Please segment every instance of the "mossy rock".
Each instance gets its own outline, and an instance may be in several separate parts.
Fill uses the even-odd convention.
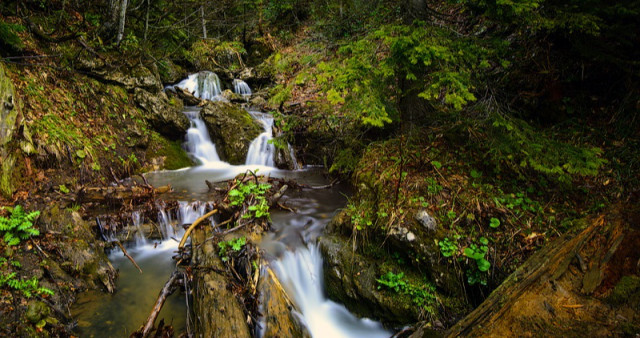
[[[250,143],[264,130],[251,116],[247,111],[235,105],[225,102],[208,102],[202,107],[201,116],[207,126],[211,139],[215,144],[219,155],[228,162],[232,164],[244,164]]]
[[[117,273],[110,263],[104,251],[104,242],[97,240],[90,224],[82,219],[81,215],[77,212],[73,212],[66,209],[60,209],[57,205],[53,205],[42,212],[39,222],[41,230],[63,233],[69,240],[60,243],[58,251],[62,269],[67,273],[74,276],[79,276],[85,283],[85,287],[94,288],[102,284],[110,292],[115,291],[115,277]]]
[[[377,280],[383,274],[376,260],[359,254],[352,251],[351,246],[347,240],[336,236],[326,236],[319,239],[320,248],[325,259],[323,268],[324,272],[326,288],[329,297],[342,303],[351,311],[361,316],[377,318],[383,322],[392,325],[403,325],[415,322],[419,319],[420,309],[412,303],[411,299],[385,290],[379,290]]]
[[[182,107],[179,101],[174,98],[169,98],[163,91],[156,94],[136,87],[134,96],[137,105],[145,112],[144,117],[154,129],[173,140],[182,139],[190,125],[188,118],[181,112]]]
[[[187,153],[182,146],[182,141],[179,140],[173,141],[167,139],[157,133],[153,133],[151,137],[151,141],[146,153],[146,160],[150,165],[145,168],[149,171],[165,169],[170,170],[174,170],[192,166],[193,164]]]
[[[628,305],[635,309],[640,310],[640,277],[632,275],[628,276],[623,276],[614,288],[611,294],[607,297],[607,301],[611,304],[616,305]]]

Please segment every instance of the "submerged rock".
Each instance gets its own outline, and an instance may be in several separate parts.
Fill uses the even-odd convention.
[[[188,118],[181,112],[182,106],[179,100],[170,100],[164,92],[159,92],[155,94],[140,88],[136,88],[134,92],[134,96],[136,104],[146,112],[145,119],[160,133],[172,139],[181,139],[185,134],[190,124]]]
[[[210,136],[217,149],[220,156],[228,162],[232,164],[241,164],[245,162],[250,143],[262,132],[263,128],[251,116],[247,111],[235,105],[225,102],[206,102],[203,106],[200,115],[205,122],[209,131]]]

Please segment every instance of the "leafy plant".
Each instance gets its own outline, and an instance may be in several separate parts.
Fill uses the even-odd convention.
[[[9,246],[13,246],[19,244],[21,240],[25,240],[33,236],[37,236],[41,233],[37,229],[33,228],[33,223],[40,214],[40,211],[35,211],[27,213],[23,210],[22,206],[18,205],[11,209],[11,216],[8,218],[4,217],[0,217],[0,231],[3,235],[4,240]]]
[[[379,284],[378,289],[385,287],[394,291],[397,293],[404,294],[410,297],[413,303],[430,314],[435,314],[434,304],[435,306],[437,301],[435,290],[435,286],[428,282],[419,286],[408,282],[402,272],[397,274],[390,271],[376,280]]]
[[[24,280],[16,278],[17,274],[16,272],[12,272],[8,274],[0,274],[0,287],[7,286],[17,291],[22,292],[25,297],[30,298],[35,294],[42,295],[48,295],[50,296],[54,294],[54,292],[47,288],[39,286],[39,280],[35,276],[28,280]]]
[[[496,218],[491,218],[490,221],[489,226],[492,228],[496,228],[500,226],[500,220]]]
[[[237,252],[241,250],[245,246],[247,242],[245,237],[239,237],[239,238],[228,240],[230,241],[222,241],[218,243],[219,251],[219,255],[223,262],[229,261],[229,253],[233,252]]]
[[[438,242],[441,252],[444,257],[450,257],[454,255],[458,249],[457,245],[453,242],[447,237],[445,237],[444,240]]]
[[[271,184],[257,184],[254,182],[248,182],[244,183],[241,183],[235,188],[229,191],[229,195],[230,205],[234,206],[243,205],[249,196],[253,196],[254,204],[248,206],[247,208],[250,212],[243,215],[243,218],[248,218],[253,217],[258,218],[265,217],[269,218],[269,207],[265,197],[266,192],[271,188]]]
[[[63,185],[59,185],[59,188],[60,192],[64,193],[65,194],[69,193],[70,191],[68,187],[65,186],[67,185],[61,184]]]
[[[490,268],[491,264],[485,257],[488,251],[488,246],[489,240],[484,237],[480,237],[477,244],[475,243],[470,244],[467,248],[464,249],[463,254],[467,257],[475,261],[478,272],[487,272]],[[470,277],[472,274],[474,278],[468,278],[468,282],[471,286],[479,281],[482,285],[486,285],[486,280],[482,279],[475,278],[479,275],[468,271],[467,273]]]

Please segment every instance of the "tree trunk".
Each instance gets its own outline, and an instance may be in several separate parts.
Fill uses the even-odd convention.
[[[149,21],[150,3],[151,0],[147,0],[147,6],[145,16],[145,21],[144,36],[143,40],[146,42],[148,34]]]
[[[201,5],[200,7],[201,23],[202,27],[202,31],[203,39],[207,39],[207,34],[206,23],[204,13],[204,5]]]
[[[120,5],[120,9],[118,23],[118,29],[116,41],[116,44],[119,45],[123,38],[125,26],[126,14],[128,4],[128,0],[122,0]]]

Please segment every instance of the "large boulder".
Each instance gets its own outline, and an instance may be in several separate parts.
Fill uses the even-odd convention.
[[[420,315],[420,309],[412,303],[411,299],[405,296],[379,289],[377,280],[384,272],[382,267],[374,260],[359,254],[353,251],[348,239],[338,236],[324,236],[319,239],[319,243],[324,259],[324,272],[326,288],[329,297],[342,303],[350,310],[361,316],[376,318],[387,324],[396,325],[403,325],[416,322]]]
[[[219,155],[228,162],[232,164],[241,164],[245,162],[249,146],[252,140],[256,138],[262,132],[263,128],[251,116],[247,111],[237,106],[227,102],[212,102],[208,101],[202,106],[201,116],[208,128],[212,140],[216,145]]]
[[[190,125],[188,118],[181,112],[182,105],[180,100],[173,99],[169,99],[164,92],[152,93],[146,90],[137,87],[134,92],[134,98],[137,105],[145,111],[145,118],[152,126],[156,130],[162,134],[174,140],[183,138]]]
[[[48,266],[49,273],[63,280],[68,279],[65,274],[81,278],[84,282],[79,287],[93,289],[101,286],[109,292],[115,292],[115,279],[118,273],[111,264],[105,253],[105,242],[98,240],[90,224],[82,219],[81,214],[66,209],[62,209],[56,204],[43,211],[39,220],[41,230],[48,233],[58,233],[70,239],[60,243],[57,249],[58,257],[54,260],[60,263],[61,271],[53,261]]]
[[[157,69],[150,69],[140,64],[135,65],[130,67],[126,66],[122,66],[116,67],[108,65],[103,61],[99,59],[88,59],[82,58],[77,61],[76,68],[86,72],[93,77],[108,83],[114,83],[122,86],[129,91],[133,91],[137,88],[141,88],[154,93],[160,92],[163,88]]]

